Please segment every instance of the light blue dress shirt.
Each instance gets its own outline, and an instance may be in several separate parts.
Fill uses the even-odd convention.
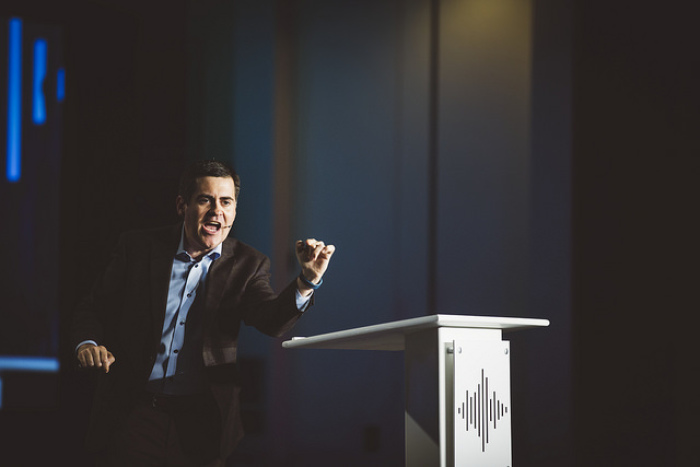
[[[148,390],[155,392],[169,394],[189,394],[203,391],[203,365],[201,360],[201,343],[201,317],[195,308],[191,314],[192,306],[198,293],[204,290],[207,273],[213,262],[221,256],[222,245],[220,244],[197,262],[185,251],[182,234],[180,243],[172,265],[165,315],[160,343],[153,368],[149,378]]]

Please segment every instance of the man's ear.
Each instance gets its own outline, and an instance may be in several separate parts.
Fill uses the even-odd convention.
[[[187,204],[182,196],[178,195],[176,199],[176,207],[177,213],[180,217],[184,216],[187,205]]]

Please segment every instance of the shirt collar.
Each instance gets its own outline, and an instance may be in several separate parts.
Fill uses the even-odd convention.
[[[183,261],[194,261],[184,248],[184,223],[183,225],[177,250],[175,258]],[[222,248],[222,243],[220,243],[205,256],[209,257],[212,261],[217,259],[221,256]]]

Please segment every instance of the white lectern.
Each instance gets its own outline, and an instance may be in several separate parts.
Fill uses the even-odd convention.
[[[297,337],[283,343],[284,348],[346,349],[405,351],[405,375],[406,409],[405,415],[406,465],[410,467],[452,466],[507,467],[512,466],[511,443],[510,365],[509,342],[502,340],[502,331],[548,326],[549,320],[539,319],[451,315],[433,315],[307,337]]]

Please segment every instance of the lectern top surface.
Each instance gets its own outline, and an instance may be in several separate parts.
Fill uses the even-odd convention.
[[[283,347],[288,348],[354,349],[379,350],[403,350],[405,346],[405,336],[417,331],[439,327],[506,330],[513,330],[548,326],[550,321],[543,319],[454,315],[430,315],[421,317],[362,327],[322,334],[310,337],[296,337],[283,343]]]

